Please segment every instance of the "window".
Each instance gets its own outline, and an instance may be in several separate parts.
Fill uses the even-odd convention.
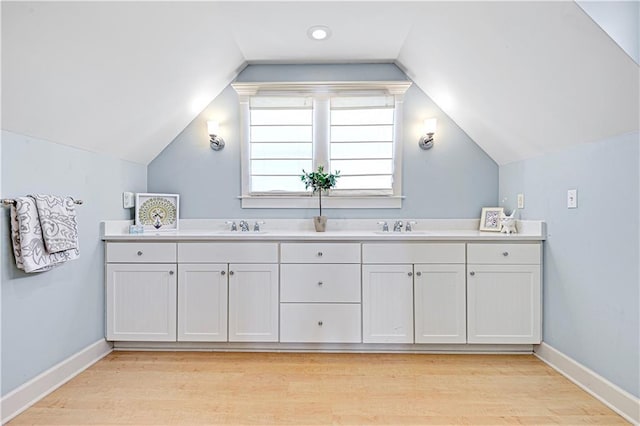
[[[322,163],[329,171],[339,170],[341,175],[334,190],[324,199],[328,208],[386,207],[401,208],[401,128],[402,96],[411,82],[357,82],[350,83],[236,83],[232,85],[240,97],[242,124],[242,207],[293,207],[304,208],[315,207],[316,201],[304,187],[300,179],[303,170],[310,171]]]

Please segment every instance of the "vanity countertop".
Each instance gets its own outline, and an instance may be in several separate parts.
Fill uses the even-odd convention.
[[[261,226],[261,232],[252,231],[255,219],[246,219],[250,226],[250,231],[230,231],[226,219],[182,219],[179,225],[180,230],[159,231],[146,231],[142,234],[129,234],[129,226],[133,221],[102,221],[101,238],[106,241],[262,241],[433,241],[541,241],[546,239],[545,222],[526,220],[517,222],[518,233],[509,235],[503,233],[478,231],[479,220],[475,219],[417,219],[413,231],[392,232],[394,219],[379,220],[363,219],[330,219],[327,232],[315,232],[310,219],[271,219]],[[382,233],[379,221],[387,221],[390,231]]]

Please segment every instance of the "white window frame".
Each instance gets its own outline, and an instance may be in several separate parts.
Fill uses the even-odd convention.
[[[242,208],[317,208],[317,197],[310,193],[298,194],[250,194],[250,107],[249,103],[251,96],[272,94],[305,95],[314,97],[314,103],[321,102],[328,104],[330,96],[345,94],[367,94],[376,93],[394,96],[395,107],[394,122],[394,155],[393,194],[387,195],[330,194],[323,198],[323,208],[402,208],[402,156],[403,100],[404,94],[412,84],[410,81],[367,81],[363,82],[283,82],[231,83],[238,95],[240,107],[240,121],[242,194],[240,195]],[[323,156],[316,156],[316,140],[328,140],[329,117],[316,117],[317,113],[324,115],[328,113],[328,108],[314,108],[314,124],[313,131],[314,149],[314,164],[326,164],[328,159]],[[326,127],[315,125],[319,122],[326,123]]]

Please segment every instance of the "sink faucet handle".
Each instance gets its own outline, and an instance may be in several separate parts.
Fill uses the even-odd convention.
[[[235,221],[225,221],[225,224],[230,225],[231,225],[230,231],[237,231],[237,225]]]
[[[378,225],[382,225],[382,231],[384,232],[388,232],[389,230],[388,223],[385,221],[378,221],[377,223]]]
[[[403,222],[400,220],[399,220],[394,223],[393,231],[396,232],[401,232],[403,226]]]
[[[417,223],[417,221],[407,221],[406,224],[405,231],[407,232],[411,232],[413,229],[413,225],[416,225]]]
[[[261,224],[265,224],[265,221],[256,221],[254,225],[253,231],[256,232],[260,232],[260,226]]]

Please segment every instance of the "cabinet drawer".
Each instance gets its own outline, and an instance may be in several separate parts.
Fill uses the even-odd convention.
[[[471,243],[467,245],[467,255],[468,263],[473,264],[541,264],[541,245],[537,243],[535,244],[505,244],[501,243],[495,244],[486,243],[480,244]]]
[[[356,243],[285,243],[281,245],[281,262],[286,263],[360,263],[360,244]]]
[[[176,263],[176,243],[150,243],[128,242],[108,242],[106,245],[106,262],[111,263]]]
[[[359,303],[361,299],[360,289],[361,283],[360,265],[356,264],[282,264],[280,273],[281,281],[280,302],[346,302]]]
[[[178,243],[178,262],[185,263],[277,263],[278,259],[278,243],[231,243],[227,242],[221,243],[206,242],[200,243]]]
[[[280,342],[310,342],[333,343],[361,343],[361,317],[360,304],[298,304],[282,303],[280,309]]]
[[[363,244],[362,250],[363,254],[363,263],[382,263],[386,264],[401,263],[445,264],[460,263],[465,263],[465,245],[461,243],[372,243],[370,244]]]

